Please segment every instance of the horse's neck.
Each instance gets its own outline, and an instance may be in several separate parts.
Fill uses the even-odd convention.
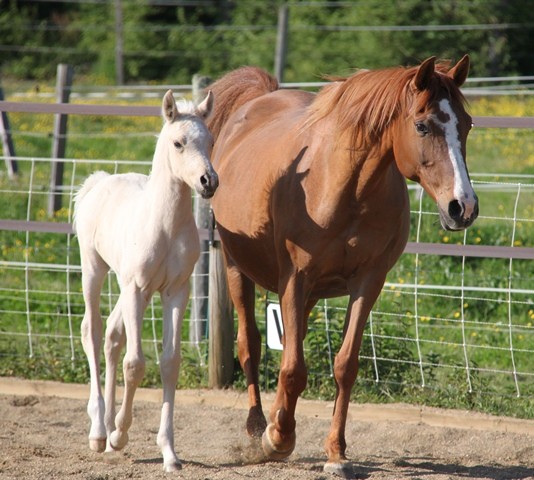
[[[148,212],[149,218],[146,220],[161,226],[162,230],[167,233],[173,235],[185,219],[189,218],[192,214],[192,210],[191,189],[185,182],[174,178],[168,168],[168,163],[161,157],[157,159],[155,155],[152,171],[150,175],[146,187]],[[161,154],[161,151],[156,151],[156,154]]]
[[[365,196],[368,190],[383,182],[384,176],[389,175],[389,170],[394,162],[392,147],[392,141],[389,135],[384,136],[379,142],[366,145],[355,146],[349,131],[345,134],[340,136],[333,141],[328,142],[332,147],[331,151],[326,153],[321,161],[325,163],[319,173],[324,189],[333,190],[337,192],[336,196],[345,200],[347,196],[359,199]]]

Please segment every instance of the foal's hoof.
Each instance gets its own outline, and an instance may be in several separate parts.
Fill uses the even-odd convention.
[[[104,452],[106,448],[106,438],[101,438],[97,439],[89,439],[89,448],[93,451],[100,453]]]
[[[113,449],[114,450],[121,450],[125,447],[128,442],[129,438],[128,434],[125,432],[121,434],[116,430],[111,433],[110,438],[110,445]]]
[[[180,461],[175,461],[177,462],[172,462],[166,465],[164,463],[163,468],[163,470],[168,473],[178,471],[182,469],[182,465]]]
[[[329,462],[325,463],[323,469],[325,473],[333,474],[345,479],[352,479],[356,478],[352,463],[346,460],[336,462]]]
[[[296,435],[293,431],[286,441],[286,444],[277,446],[273,442],[273,435],[276,430],[274,424],[269,424],[262,435],[262,444],[263,450],[268,459],[273,460],[283,460],[290,456],[295,447],[296,441]]]

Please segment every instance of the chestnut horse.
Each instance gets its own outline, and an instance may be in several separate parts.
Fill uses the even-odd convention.
[[[226,259],[230,293],[238,316],[238,356],[247,379],[249,402],[247,433],[261,438],[264,451],[270,460],[289,457],[295,446],[295,412],[297,401],[307,382],[303,345],[309,313],[319,299],[349,295],[342,345],[335,358],[334,371],[336,393],[332,424],[324,445],[328,459],[324,471],[351,477],[352,467],[346,456],[345,428],[351,391],[357,375],[359,351],[366,319],[385,282],[386,275],[403,251],[409,234],[410,212],[405,177],[420,183],[437,204],[442,227],[449,230],[462,230],[472,224],[478,214],[478,200],[472,188],[465,161],[466,138],[473,122],[464,107],[465,101],[459,89],[468,75],[469,59],[466,55],[455,66],[436,62],[433,56],[416,67],[361,71],[347,78],[335,78],[317,94],[294,90],[280,90],[276,79],[256,67],[244,67],[229,73],[210,86],[218,102],[207,124],[216,139],[212,159],[221,181],[212,203]],[[254,316],[255,284],[279,294],[284,328],[283,351],[276,395],[267,424],[262,409],[258,384],[261,340]]]

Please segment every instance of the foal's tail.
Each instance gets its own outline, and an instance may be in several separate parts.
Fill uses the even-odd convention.
[[[84,182],[79,189],[75,195],[74,199],[75,205],[74,204],[73,227],[75,232],[77,232],[77,225],[76,223],[80,206],[83,200],[89,191],[92,190],[95,185],[105,178],[109,176],[109,174],[105,172],[101,171],[97,171],[90,175]]]
[[[213,92],[215,100],[215,106],[213,111],[206,123],[214,138],[216,140],[222,128],[230,115],[243,105],[248,102],[256,98],[279,89],[278,80],[265,71],[256,67],[246,66],[230,72],[205,89]]]

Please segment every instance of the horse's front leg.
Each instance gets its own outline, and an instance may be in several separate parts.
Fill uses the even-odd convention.
[[[238,318],[237,344],[239,361],[247,380],[249,411],[246,426],[247,433],[251,436],[257,438],[261,437],[267,425],[262,406],[259,385],[259,368],[261,356],[261,337],[255,321],[254,307],[255,299],[255,286],[253,282],[240,272],[227,257],[227,272],[229,292]]]
[[[296,429],[295,411],[298,398],[306,386],[307,380],[307,372],[304,358],[303,345],[307,322],[305,316],[309,311],[307,307],[308,302],[304,292],[305,288],[305,279],[302,273],[295,272],[290,276],[288,281],[280,288],[280,298],[283,324],[284,328],[283,349],[276,396],[270,412],[270,422],[266,429],[262,438],[263,450],[270,459],[282,459],[288,457],[292,452],[295,446],[296,440],[295,427]]]
[[[376,271],[371,275],[368,271],[366,277],[354,277],[349,280],[348,285],[350,296],[345,322],[343,343],[334,361],[334,374],[336,385],[336,395],[330,431],[325,442],[325,449],[328,459],[324,467],[325,472],[333,473],[346,478],[353,478],[352,464],[346,459],[346,446],[345,431],[348,409],[352,388],[357,376],[359,365],[359,354],[365,325],[369,314],[383,286],[385,279],[385,275]]]
[[[185,282],[179,289],[172,292],[161,292],[164,317],[163,322],[163,351],[160,361],[160,369],[163,388],[163,402],[157,442],[163,454],[163,469],[168,472],[179,470],[183,467],[175,452],[173,420],[175,395],[181,360],[181,334],[184,315],[189,296],[189,282]]]
[[[110,437],[110,444],[113,449],[120,450],[128,443],[128,431],[131,426],[134,394],[144,375],[145,363],[141,342],[141,329],[144,312],[148,301],[146,296],[136,285],[125,285],[121,292],[119,299],[126,336],[126,352],[123,361],[123,372],[125,385],[122,405],[115,419],[115,428]]]
[[[87,357],[90,373],[90,392],[87,411],[91,421],[89,436],[89,446],[92,451],[103,452],[106,446],[106,430],[104,421],[105,413],[105,403],[101,392],[100,375],[100,355],[102,339],[102,320],[100,312],[100,293],[107,268],[100,260],[88,261],[82,254],[82,286],[85,305],[85,311],[81,326],[81,335],[83,348]]]
[[[108,319],[107,324],[104,349],[106,362],[105,391],[105,402],[106,406],[105,419],[105,423],[108,439],[106,451],[113,451],[109,440],[112,433],[115,429],[115,418],[116,410],[115,406],[116,400],[116,384],[117,368],[121,351],[125,344],[126,337],[120,302],[117,302]]]

